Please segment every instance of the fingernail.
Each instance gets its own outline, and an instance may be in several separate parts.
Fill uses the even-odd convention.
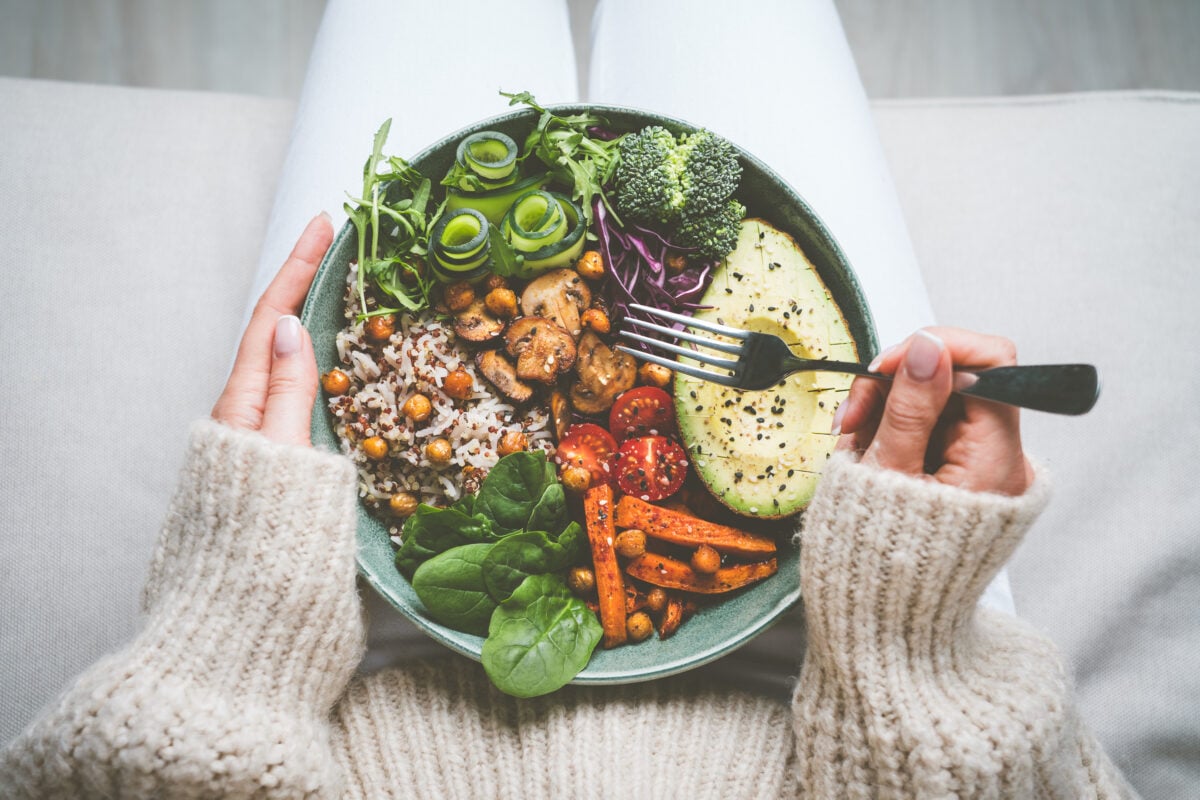
[[[849,396],[839,404],[835,412],[832,422],[831,434],[835,436],[839,436],[841,432],[841,424],[849,406]]]
[[[286,357],[294,354],[300,350],[301,344],[301,324],[298,318],[292,315],[284,315],[279,318],[276,324],[274,343],[274,354],[278,357]]]
[[[318,216],[322,217],[326,220],[332,223],[332,218],[329,212],[322,210]]]
[[[899,345],[893,345],[886,348],[876,356],[868,366],[868,371],[873,372],[877,372],[886,357],[896,350]]]
[[[924,382],[930,380],[937,371],[944,345],[941,339],[924,330],[919,330],[913,337],[905,356],[905,365],[908,375],[917,381]]]

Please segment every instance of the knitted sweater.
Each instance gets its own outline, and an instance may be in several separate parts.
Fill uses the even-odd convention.
[[[803,666],[791,705],[682,677],[623,687],[569,687],[548,697],[520,701],[491,689],[479,666],[462,658],[354,677],[363,646],[363,624],[355,584],[355,474],[348,459],[270,441],[206,421],[195,425],[185,468],[160,541],[145,592],[146,628],[126,649],[95,664],[0,758],[0,796],[7,798],[566,798],[945,797],[1127,797],[1131,792],[1072,711],[1067,678],[1051,644],[1013,617],[976,608],[977,599],[1047,500],[1043,477],[1021,498],[976,494],[863,466],[842,454],[832,459],[801,529],[801,582],[809,631]]]

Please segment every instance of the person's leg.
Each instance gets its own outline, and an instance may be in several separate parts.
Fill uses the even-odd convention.
[[[900,341],[916,329],[935,321],[857,70],[832,0],[763,0],[735,5],[719,0],[600,0],[593,22],[588,102],[640,107],[681,118],[727,137],[770,165],[808,202],[836,238],[857,274],[875,318],[881,343],[886,346]],[[803,630],[803,616],[797,611],[786,616],[781,624],[708,669],[732,681],[785,695],[791,692]],[[983,597],[982,605],[1014,612],[1006,571],[1002,571]]]
[[[330,212],[337,230],[346,219],[342,207],[347,195],[361,187],[362,167],[370,153],[374,134],[385,119],[393,119],[385,152],[408,158],[449,132],[478,120],[507,110],[507,101],[498,92],[530,90],[545,104],[577,101],[576,62],[565,0],[523,0],[517,8],[485,0],[434,1],[362,0],[330,0],[315,39],[287,153],[250,297],[251,305],[286,258],[297,235],[318,211]]]
[[[593,23],[593,48],[587,101],[645,108],[681,118],[719,133],[763,160],[791,184],[828,226],[856,271],[876,319],[881,345],[891,345],[934,319],[858,74],[832,0],[759,0],[735,5],[721,0],[600,0]]]

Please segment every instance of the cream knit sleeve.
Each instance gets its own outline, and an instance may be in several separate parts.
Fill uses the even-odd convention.
[[[144,631],[124,650],[97,663],[38,721],[17,739],[0,760],[0,796],[7,798],[188,798],[193,797],[254,798],[337,796],[341,778],[330,752],[329,711],[343,691],[361,655],[363,629],[355,585],[354,547],[355,502],[353,466],[343,458],[305,448],[274,444],[259,436],[206,421],[195,424],[180,482],[157,549],[145,595],[148,618]]]
[[[1041,473],[1026,494],[1017,498],[971,492],[859,464],[841,452],[829,462],[820,490],[806,513],[801,533],[801,582],[809,634],[806,655],[793,700],[799,779],[807,797],[879,797],[1111,798],[1132,796],[1129,788],[1076,717],[1071,704],[1069,680],[1052,643],[1013,616],[977,608],[977,600],[1048,501],[1047,481]]]

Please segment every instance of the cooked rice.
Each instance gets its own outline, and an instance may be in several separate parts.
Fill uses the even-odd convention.
[[[457,344],[452,328],[442,324],[432,310],[416,315],[397,313],[396,329],[387,343],[372,343],[363,333],[364,322],[355,321],[360,308],[356,285],[356,265],[352,264],[348,272],[345,311],[347,326],[336,335],[339,358],[352,383],[348,393],[328,400],[343,451],[353,459],[358,468],[360,494],[371,507],[381,508],[395,492],[407,491],[430,505],[445,505],[478,488],[478,483],[497,461],[499,440],[509,431],[524,431],[531,449],[553,450],[547,410],[539,406],[519,409],[500,396],[478,372],[468,351]],[[445,377],[460,366],[472,376],[472,395],[458,402],[441,391]],[[419,392],[430,399],[433,411],[427,420],[415,424],[399,411],[407,400]],[[433,466],[425,456],[424,445],[436,438],[448,439],[453,453],[449,465]],[[378,462],[367,458],[357,443],[376,435],[388,442],[388,456]],[[368,293],[368,309],[377,307],[377,301]]]

